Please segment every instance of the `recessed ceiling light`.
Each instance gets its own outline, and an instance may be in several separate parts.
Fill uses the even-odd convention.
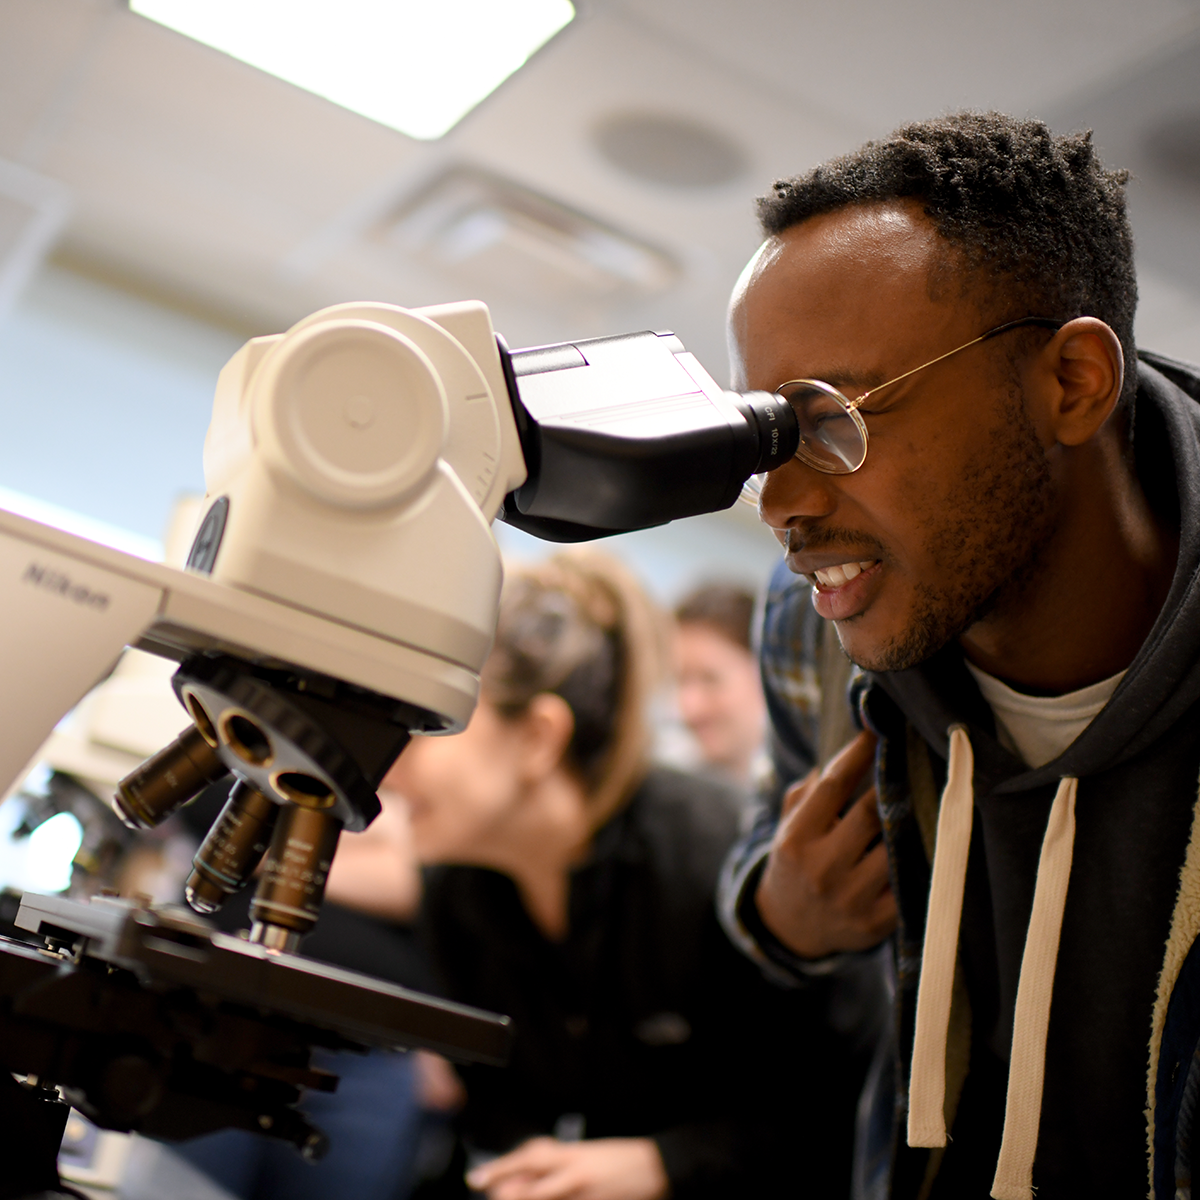
[[[441,137],[572,20],[576,12],[570,0],[223,0],[130,0],[130,10],[351,110],[415,138],[427,140]]]

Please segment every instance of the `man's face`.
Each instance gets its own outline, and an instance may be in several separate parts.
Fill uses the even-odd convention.
[[[1019,394],[1002,344],[988,341],[884,390],[861,409],[870,436],[867,461],[854,475],[826,475],[796,460],[768,475],[760,512],[784,545],[790,569],[813,580],[817,611],[835,621],[843,647],[856,663],[873,670],[899,670],[919,663],[980,620],[1001,612],[1029,586],[1054,523],[1053,485],[1047,455]],[[736,388],[772,390],[795,378],[821,378],[852,398],[977,336],[988,327],[980,306],[963,297],[955,258],[915,204],[891,203],[852,208],[810,219],[767,242],[735,293],[730,326]],[[997,322],[1030,314],[1002,313]]]
[[[749,772],[763,741],[766,716],[757,656],[705,621],[686,621],[677,626],[673,641],[677,704],[682,719],[699,744],[705,762],[725,769],[738,776]]]

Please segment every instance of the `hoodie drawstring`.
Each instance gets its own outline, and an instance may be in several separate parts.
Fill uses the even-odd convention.
[[[973,818],[973,752],[964,727],[955,725],[950,731],[949,767],[939,811],[918,995],[908,1114],[908,1145],[923,1147],[940,1147],[946,1144],[944,1109],[947,1040],[960,920]]]
[[[1035,892],[1018,982],[1002,1144],[991,1193],[994,1200],[1032,1200],[1032,1170],[1036,1151],[1044,1077],[1046,1040],[1059,942],[1073,855],[1077,779],[1065,776],[1057,789],[1041,850]],[[940,806],[917,1002],[916,1026],[909,1093],[908,1145],[937,1148],[947,1144],[944,1111],[947,1035],[973,815],[973,753],[964,727],[951,727],[947,780]]]
[[[1077,779],[1065,776],[1057,789],[1041,850],[1033,904],[1021,966],[1015,1009],[1003,1138],[991,1195],[998,1200],[1032,1200],[1032,1170],[1036,1149],[1044,1079],[1046,1040],[1059,942],[1073,855]]]

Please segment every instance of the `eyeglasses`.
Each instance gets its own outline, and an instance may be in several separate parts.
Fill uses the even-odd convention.
[[[799,379],[785,382],[774,391],[787,402],[797,416],[800,438],[795,457],[820,472],[831,474],[855,473],[865,463],[868,447],[868,429],[858,409],[880,391],[975,345],[1017,328],[1037,326],[1057,331],[1065,322],[1049,318],[1028,317],[998,326],[964,344],[866,391],[852,401],[829,383],[813,379]],[[757,506],[765,474],[752,476],[743,489],[741,499]]]

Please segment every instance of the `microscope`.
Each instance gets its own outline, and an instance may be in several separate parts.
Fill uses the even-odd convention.
[[[185,571],[146,561],[0,511],[0,590],[5,608],[0,787],[17,779],[62,715],[132,646],[178,662],[171,684],[191,723],[179,737],[119,782],[113,809],[130,830],[151,829],[210,785],[228,783],[228,799],[196,855],[185,894],[193,913],[104,896],[86,903],[27,894],[14,923],[26,941],[0,941],[0,1085],[20,1074],[7,1106],[32,1128],[64,1096],[99,1125],[176,1138],[230,1125],[261,1130],[317,1155],[323,1140],[294,1106],[303,1088],[331,1086],[307,1064],[310,1047],[427,1046],[455,1058],[502,1063],[511,1033],[506,1020],[301,958],[295,951],[318,917],[326,877],[342,831],[362,831],[380,811],[376,788],[412,736],[458,732],[469,720],[492,639],[503,570],[490,526],[496,518],[548,540],[572,543],[730,507],[748,478],[789,461],[800,441],[795,414],[777,395],[723,391],[673,335],[647,332],[509,352],[479,301],[412,310],[370,302],[322,309],[282,334],[250,340],[221,371],[203,455],[207,492]],[[203,919],[256,876],[248,939],[219,934]]]

